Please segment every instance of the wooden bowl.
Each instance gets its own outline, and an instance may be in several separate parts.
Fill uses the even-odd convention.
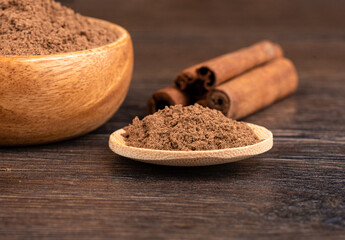
[[[238,161],[261,154],[271,149],[273,145],[273,135],[271,131],[261,126],[247,123],[252,129],[261,141],[255,144],[243,147],[230,148],[226,149],[201,151],[177,151],[157,150],[141,148],[138,148],[126,145],[125,139],[120,135],[126,131],[120,129],[111,134],[109,141],[109,146],[111,150],[117,154],[134,160],[152,164],[174,166],[201,166],[216,165]]]
[[[101,20],[89,18],[93,21],[99,22],[116,31],[119,37],[116,41],[107,45],[88,50],[75,52],[40,56],[20,56],[0,57],[0,146],[42,144],[70,138],[85,134],[95,129],[107,121],[118,109],[126,96],[132,76],[133,62],[133,50],[130,35],[125,29],[117,25]]]

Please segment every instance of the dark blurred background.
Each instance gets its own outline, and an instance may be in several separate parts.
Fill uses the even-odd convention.
[[[331,77],[340,74],[344,75],[345,43],[345,20],[344,15],[345,1],[337,0],[289,0],[231,0],[196,1],[188,0],[166,0],[162,1],[150,0],[64,0],[63,3],[84,15],[105,19],[125,27],[130,33],[134,42],[135,62],[132,84],[127,97],[119,112],[115,115],[117,124],[101,128],[102,133],[111,132],[112,129],[125,126],[135,115],[144,116],[146,101],[155,90],[171,84],[172,80],[182,69],[199,62],[236,49],[247,46],[260,40],[267,39],[278,42],[283,48],[287,57],[293,60],[297,67],[301,81],[299,91],[303,91],[314,87],[310,81],[314,78],[325,79],[325,87],[332,86]],[[327,104],[320,102],[322,98],[316,100],[315,104]],[[126,110],[131,109],[131,114]],[[137,96],[141,97],[139,102]]]

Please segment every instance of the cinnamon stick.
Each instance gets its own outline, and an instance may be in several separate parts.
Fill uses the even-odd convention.
[[[285,58],[279,58],[264,65],[256,68],[225,83],[218,86],[213,90],[210,91],[207,97],[207,104],[210,108],[214,108],[220,110],[228,117],[235,119],[239,119],[247,116],[257,111],[266,107],[276,101],[292,93],[296,90],[298,83],[298,79],[296,70],[292,62]]]
[[[196,81],[197,77],[196,71],[194,66],[184,70],[175,78],[174,82],[178,89],[179,88],[181,90],[185,90],[187,87],[191,85]]]
[[[201,93],[204,93],[218,85],[219,85],[240,74],[259,65],[263,64],[274,59],[283,56],[283,51],[279,45],[268,41],[261,41],[249,47],[241,49],[237,51],[223,55],[193,66],[184,70],[176,77],[175,82],[176,85],[179,89],[184,90],[197,81],[199,83],[190,88],[202,88],[205,90],[197,90]]]
[[[184,106],[191,104],[191,100],[189,96],[185,93],[180,90],[174,85],[173,85],[166,88],[156,91],[149,100],[147,104],[147,114],[151,114],[161,109],[164,109],[166,105],[167,106],[180,104]]]
[[[195,102],[202,106],[207,107],[208,105],[207,99],[205,98],[199,100],[197,102]]]

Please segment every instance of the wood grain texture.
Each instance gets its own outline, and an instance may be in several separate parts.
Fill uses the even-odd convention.
[[[84,14],[113,21],[129,30],[133,39],[136,59],[133,80],[127,97],[117,113],[102,127],[85,136],[59,143],[34,147],[0,148],[0,239],[7,239],[209,239],[343,239],[345,235],[345,196],[344,192],[345,148],[345,72],[344,68],[345,50],[344,14],[345,2],[336,0],[308,0],[302,1],[268,0],[264,1],[246,0],[185,1],[175,0],[158,1],[152,0],[141,1],[137,0],[73,0],[70,5]],[[125,126],[137,115],[144,117],[146,101],[154,91],[170,84],[173,79],[182,69],[209,58],[247,46],[263,39],[269,39],[278,43],[283,47],[286,56],[295,63],[300,79],[298,90],[295,94],[244,120],[264,126],[274,132],[274,147],[268,153],[239,162],[216,166],[191,168],[164,167],[140,163],[114,155],[107,146],[110,133]]]
[[[118,39],[112,43],[95,49],[70,53],[41,56],[15,57],[0,57],[0,146],[23,145],[45,143],[78,136],[94,130],[110,118],[120,106],[124,99],[131,81],[133,65],[133,53],[131,39],[126,30],[114,24],[94,19],[89,19],[107,25],[118,34]]]

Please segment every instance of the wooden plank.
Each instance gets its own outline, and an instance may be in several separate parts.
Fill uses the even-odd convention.
[[[83,137],[49,145],[15,148],[0,148],[0,239],[59,239],[63,238],[92,239],[112,238],[121,239],[297,239],[343,239],[345,235],[345,96],[345,75],[344,62],[345,52],[344,31],[345,19],[343,15],[345,1],[324,1],[320,0],[292,1],[277,0],[257,1],[252,0],[242,1],[166,1],[74,0],[67,3],[82,13],[111,20],[126,27],[132,35],[135,49],[135,66],[132,84],[127,97],[119,111],[102,127]],[[168,85],[180,70],[195,63],[244,46],[265,38],[278,42],[283,46],[286,56],[293,60],[297,67],[300,78],[300,85],[297,93],[244,120],[270,128],[274,135],[274,147],[268,153],[240,162],[218,166],[190,168],[167,167],[144,164],[117,156],[108,149],[107,142],[111,132],[128,124],[137,115],[144,117],[146,101],[154,90]]]

